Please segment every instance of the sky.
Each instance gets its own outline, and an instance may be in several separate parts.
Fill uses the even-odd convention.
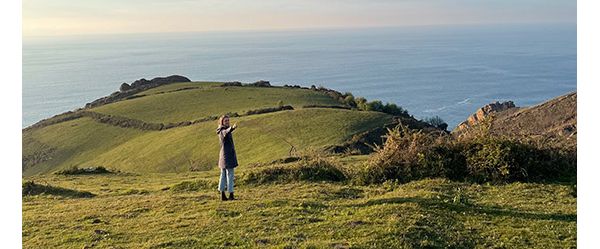
[[[576,22],[576,0],[196,0],[23,0],[23,36],[58,36],[88,34],[157,33],[170,32],[228,31],[233,30],[276,30],[330,28],[350,28],[400,26],[511,23]]]

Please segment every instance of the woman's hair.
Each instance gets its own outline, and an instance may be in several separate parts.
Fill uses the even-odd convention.
[[[225,118],[229,118],[229,116],[227,115],[222,115],[218,120],[218,124],[219,126],[223,125],[223,121]]]

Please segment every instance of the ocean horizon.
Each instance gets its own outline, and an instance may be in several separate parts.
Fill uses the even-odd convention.
[[[61,38],[23,39],[23,127],[60,113],[82,107],[87,103],[116,91],[121,83],[177,74],[185,76],[194,81],[233,81],[252,82],[265,79],[276,85],[292,84],[322,86],[364,97],[399,104],[417,118],[440,116],[453,128],[480,107],[490,102],[512,100],[518,106],[530,106],[577,89],[577,24],[505,24],[501,25],[393,27],[379,28],[276,31],[251,31],[78,36]]]

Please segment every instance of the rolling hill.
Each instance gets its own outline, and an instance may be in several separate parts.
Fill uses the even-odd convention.
[[[216,82],[170,82],[157,85],[118,92],[111,94],[126,97],[65,113],[37,123],[23,130],[23,176],[48,173],[75,166],[80,167],[102,166],[128,172],[180,172],[194,170],[205,170],[213,168],[217,159],[219,146],[214,130],[216,117],[230,112],[240,128],[236,132],[235,137],[240,163],[244,165],[269,161],[288,156],[293,147],[297,151],[312,148],[322,148],[342,144],[358,134],[367,132],[393,122],[393,116],[382,112],[351,110],[332,95],[332,90],[310,88],[227,84]]]

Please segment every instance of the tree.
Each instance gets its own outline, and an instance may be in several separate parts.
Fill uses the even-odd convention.
[[[366,106],[366,110],[369,111],[375,111],[382,112],[384,106],[382,102],[383,101],[377,100],[369,102],[368,102]]]
[[[426,118],[425,117],[424,121],[435,127],[445,130],[447,129],[448,125],[443,119],[436,115],[437,116]]]
[[[355,101],[359,110],[365,110],[367,109],[366,105],[367,101],[366,99],[362,97],[357,97],[359,98],[355,98]]]

